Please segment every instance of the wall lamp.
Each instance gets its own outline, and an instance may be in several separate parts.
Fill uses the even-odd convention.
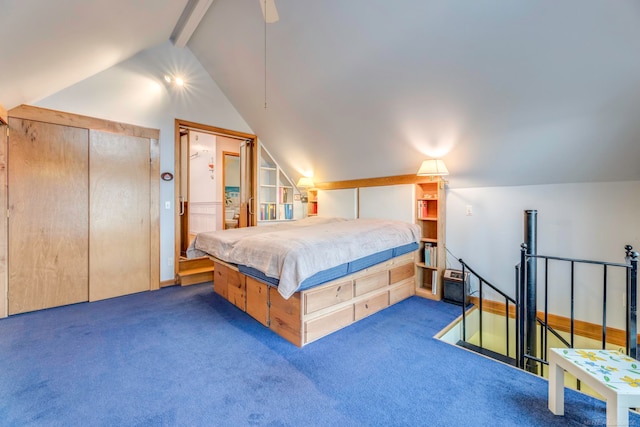
[[[297,185],[298,188],[310,188],[314,187],[314,183],[312,179],[313,178],[303,176],[298,180]]]
[[[439,177],[449,175],[449,172],[443,160],[439,159],[428,159],[423,161],[417,173],[418,176],[429,176],[433,181],[435,176]],[[443,186],[448,182],[442,178],[441,182]]]

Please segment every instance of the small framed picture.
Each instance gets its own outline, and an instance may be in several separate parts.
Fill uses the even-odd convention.
[[[301,197],[299,193],[295,193],[294,196],[294,201],[300,201],[301,199]]]

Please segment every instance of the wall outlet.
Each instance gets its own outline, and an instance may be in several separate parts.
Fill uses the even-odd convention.
[[[470,205],[466,205],[466,211],[465,209],[466,215],[467,216],[472,216],[473,212],[472,206]]]
[[[165,209],[169,210],[171,207],[171,202],[169,201],[165,201]]]

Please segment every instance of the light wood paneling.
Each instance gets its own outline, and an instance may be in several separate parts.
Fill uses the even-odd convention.
[[[153,129],[127,124],[86,116],[52,110],[25,105],[21,105],[12,109],[8,112],[11,117],[81,128],[91,129],[123,135],[140,137],[159,140],[159,130]]]
[[[89,281],[89,300],[94,301],[151,289],[152,271],[150,263],[151,238],[150,225],[150,215],[151,187],[149,179],[150,143],[148,139],[126,136],[90,130],[90,219],[89,246],[90,258]]]
[[[8,167],[9,203],[9,313],[13,314],[79,302],[87,300],[88,278],[88,130],[10,118],[9,163]]]
[[[7,217],[5,213],[0,210],[0,318],[8,316],[8,302],[7,298],[8,290],[8,267],[7,263],[8,259],[7,253],[8,249],[7,233],[8,223]],[[7,205],[7,142],[8,144],[7,136],[8,126],[0,124],[0,206],[3,211]],[[0,106],[1,111],[3,106]]]

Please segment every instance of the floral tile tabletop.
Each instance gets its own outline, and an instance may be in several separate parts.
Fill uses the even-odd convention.
[[[566,349],[550,349],[554,352],[571,362],[585,372],[599,380],[610,388],[615,390],[640,394],[640,362],[615,350],[579,349]]]

